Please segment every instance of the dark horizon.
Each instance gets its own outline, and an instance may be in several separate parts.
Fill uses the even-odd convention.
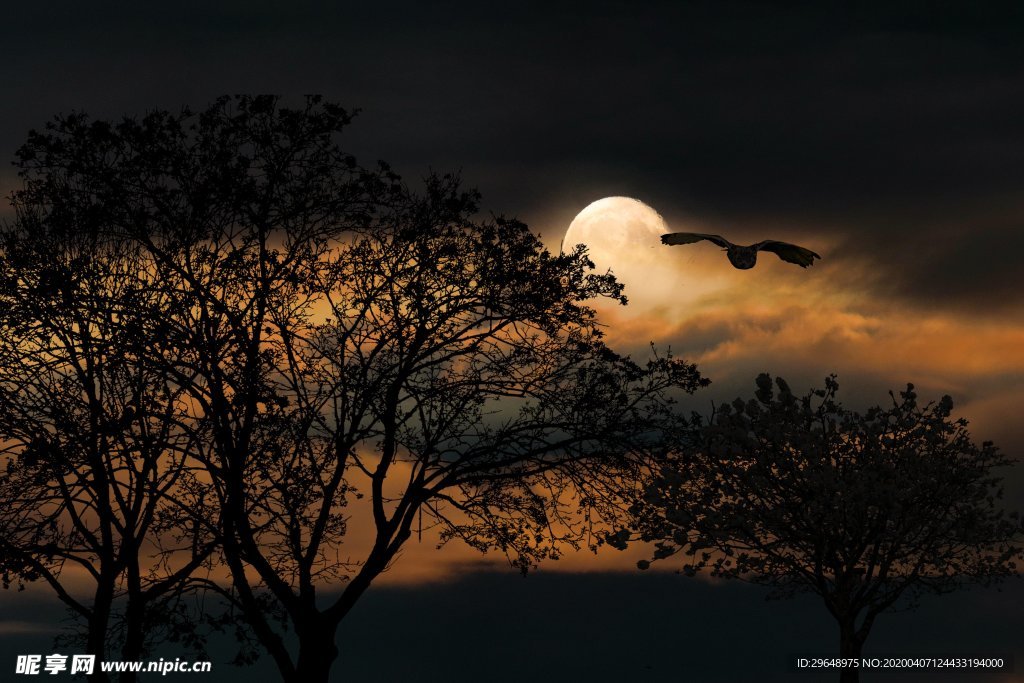
[[[783,601],[766,601],[763,588],[741,583],[688,579],[669,572],[562,573],[543,570],[525,577],[499,569],[464,569],[460,576],[416,586],[376,585],[339,634],[341,653],[331,681],[446,681],[468,683],[485,678],[496,683],[519,681],[527,674],[539,680],[583,680],[606,683],[644,677],[675,677],[690,683],[723,683],[756,679],[768,683],[833,680],[833,676],[794,667],[797,656],[832,654],[835,648],[834,622],[811,595]],[[1024,598],[1024,583],[1008,582],[1002,590],[978,588],[924,601],[918,610],[883,614],[865,648],[865,656],[1012,656],[1012,673],[875,670],[868,681],[969,681],[1007,683],[1018,679],[1024,650],[1019,638],[1024,619],[1014,607]],[[63,616],[50,600],[23,593],[0,605],[0,621],[17,620],[26,631],[32,626],[52,630]],[[11,662],[16,654],[62,652],[68,648],[52,648],[50,631],[4,635],[0,639],[0,657]],[[215,661],[211,681],[244,676],[273,680],[277,673],[266,658],[250,667],[234,668],[222,661],[233,653],[233,644],[220,637],[220,661]],[[393,655],[390,639],[381,637],[397,622],[405,623],[402,656]],[[193,658],[182,649],[166,646],[155,656]]]

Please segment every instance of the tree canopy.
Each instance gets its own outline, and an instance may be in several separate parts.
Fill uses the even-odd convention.
[[[53,252],[58,263],[83,239],[93,246],[64,274],[77,284],[79,270],[119,273],[130,255],[132,297],[114,287],[88,290],[118,315],[103,355],[109,366],[136,368],[145,390],[169,398],[145,415],[184,437],[173,458],[157,457],[151,481],[165,481],[178,461],[184,473],[169,486],[147,488],[167,510],[153,536],[165,565],[200,564],[205,571],[176,577],[176,594],[212,590],[229,603],[287,680],[325,681],[338,652],[335,629],[374,579],[389,567],[415,530],[436,527],[442,542],[457,538],[482,551],[497,549],[523,570],[569,546],[598,542],[594,530],[618,511],[613,491],[623,476],[635,476],[652,449],[680,425],[672,395],[705,385],[695,367],[668,354],[641,365],[606,347],[589,299],[621,299],[621,287],[611,276],[594,274],[583,249],[551,255],[523,223],[501,217],[479,218],[478,196],[450,176],[430,176],[414,191],[385,166],[366,170],[338,145],[350,114],[314,97],[295,110],[270,97],[225,98],[198,114],[159,112],[114,124],[76,115],[56,119],[45,131],[31,134],[18,159],[24,186],[13,197],[19,218],[8,232],[7,280],[26,283],[19,251]],[[119,438],[141,428],[139,420],[120,420],[127,397],[118,395],[109,411]],[[80,333],[79,323],[58,316],[45,334]],[[51,518],[57,531],[73,523],[74,505],[64,505]],[[24,439],[6,455],[17,469],[33,451]],[[350,542],[351,523],[373,529],[365,548]],[[100,449],[83,471],[109,470],[111,454]],[[47,305],[59,312],[72,303],[53,295]],[[297,648],[287,644],[277,622],[296,634]],[[16,401],[23,388],[14,380],[5,388]],[[50,433],[79,427],[51,420]],[[5,358],[24,353],[16,340]],[[53,469],[39,476],[49,482],[59,476]]]
[[[1014,575],[1021,553],[1019,519],[1002,508],[1000,479],[995,470],[1012,463],[989,442],[974,444],[964,419],[951,417],[953,405],[948,395],[934,403],[920,403],[912,385],[892,398],[890,405],[856,413],[837,402],[837,379],[828,377],[824,387],[797,398],[783,379],[759,375],[755,397],[719,406],[711,420],[698,424],[691,448],[683,449],[658,469],[634,511],[640,536],[656,542],[655,560],[679,556],[688,575],[707,569],[713,576],[746,580],[772,587],[775,596],[809,591],[818,595],[839,623],[841,656],[857,657],[877,615],[899,603],[912,606],[921,595],[946,593],[969,583],[990,583]],[[856,680],[856,670],[844,670],[844,680]]]

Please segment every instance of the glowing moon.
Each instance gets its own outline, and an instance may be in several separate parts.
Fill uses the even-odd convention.
[[[589,204],[571,221],[563,241],[563,250],[567,252],[578,244],[585,244],[599,274],[610,270],[625,287],[624,291],[633,310],[659,305],[667,294],[666,289],[673,277],[666,277],[676,270],[671,252],[660,243],[660,236],[670,231],[660,214],[651,207],[638,200],[626,197],[607,197]]]

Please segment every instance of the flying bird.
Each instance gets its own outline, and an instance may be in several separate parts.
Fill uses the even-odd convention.
[[[724,249],[731,264],[738,269],[752,269],[756,263],[758,251],[767,251],[775,253],[782,260],[805,268],[813,264],[815,258],[821,258],[818,254],[808,249],[789,243],[773,240],[765,240],[748,246],[738,245],[732,243],[718,235],[682,232],[661,235],[662,243],[668,245],[677,245],[694,243],[703,240],[708,240]]]

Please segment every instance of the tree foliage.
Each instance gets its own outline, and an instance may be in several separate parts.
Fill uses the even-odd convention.
[[[609,276],[595,275],[583,249],[552,256],[522,222],[498,217],[478,218],[477,195],[450,176],[431,176],[414,192],[385,166],[368,171],[340,149],[337,135],[350,122],[348,112],[313,97],[300,109],[284,108],[274,97],[224,99],[199,114],[159,112],[115,124],[65,116],[29,139],[19,156],[25,187],[15,197],[20,222],[34,235],[85,235],[115,254],[136,253],[148,300],[111,298],[137,319],[133,363],[153,374],[146,387],[166,386],[176,398],[164,419],[190,438],[181,451],[190,476],[160,494],[174,503],[159,537],[187,554],[198,546],[214,546],[202,573],[178,584],[178,593],[210,589],[229,601],[287,680],[324,681],[337,652],[335,629],[374,579],[389,567],[414,531],[435,527],[442,542],[458,539],[482,551],[499,550],[521,569],[598,537],[587,534],[618,510],[611,494],[622,476],[636,476],[647,454],[680,425],[671,396],[704,385],[694,366],[667,355],[641,365],[606,348],[589,299],[621,296],[621,287]],[[351,541],[353,523],[372,530],[364,547]],[[277,618],[297,635],[297,651],[285,642]]]
[[[47,583],[84,626],[86,649],[99,655],[118,651],[124,659],[138,659],[146,649],[145,613],[203,562],[213,547],[199,542],[168,564],[160,532],[169,515],[177,518],[188,495],[189,460],[197,435],[177,420],[187,391],[146,361],[148,314],[155,309],[170,311],[174,306],[156,286],[139,249],[124,241],[105,241],[85,232],[49,231],[35,221],[35,214],[26,214],[4,231],[0,261],[0,459],[0,560],[5,587],[39,579]]]
[[[1014,574],[1021,551],[1018,518],[1002,509],[1000,478],[994,471],[1013,462],[988,441],[979,446],[971,440],[965,420],[951,418],[953,403],[947,395],[937,402],[921,404],[911,384],[889,404],[860,413],[843,407],[837,400],[838,382],[831,376],[823,388],[797,398],[783,379],[759,375],[755,397],[720,406],[711,420],[699,426],[693,447],[662,466],[634,510],[642,537],[656,542],[655,560],[681,556],[685,574],[706,570],[718,577],[743,579],[771,587],[777,597],[805,591],[818,594],[840,625],[843,655],[857,655],[876,617],[902,599],[910,606],[923,594],[943,594],[969,583],[991,583]]]

